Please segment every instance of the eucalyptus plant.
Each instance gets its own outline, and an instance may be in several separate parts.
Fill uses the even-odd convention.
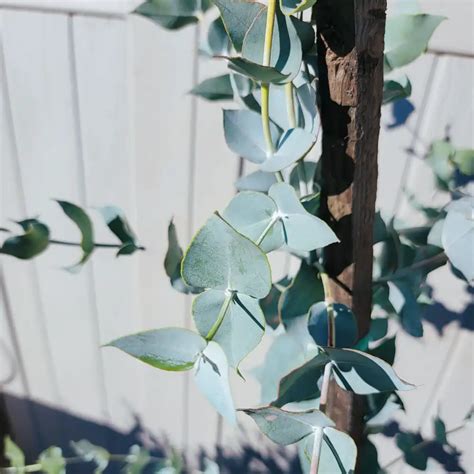
[[[422,337],[421,308],[431,303],[426,283],[428,273],[448,262],[456,276],[470,282],[474,279],[474,200],[458,182],[474,175],[474,150],[459,150],[447,140],[436,141],[427,152],[426,160],[432,167],[438,187],[446,193],[446,206],[430,209],[410,199],[427,221],[421,227],[406,227],[403,222],[377,214],[374,230],[375,253],[373,291],[373,318],[369,333],[358,341],[356,318],[351,310],[332,296],[321,250],[338,242],[337,236],[318,215],[321,184],[320,164],[309,159],[319,135],[318,88],[314,25],[307,15],[317,0],[268,0],[267,4],[242,0],[148,0],[135,11],[165,28],[176,29],[201,20],[204,14],[218,14],[210,24],[202,53],[227,63],[229,73],[204,80],[191,93],[210,101],[233,100],[237,107],[223,110],[224,135],[228,146],[236,155],[254,164],[256,170],[236,181],[237,195],[207,219],[184,251],[179,244],[176,227],[171,221],[168,230],[169,248],[163,265],[173,287],[182,293],[193,294],[192,314],[196,329],[161,328],[122,337],[107,344],[157,368],[169,371],[192,371],[194,381],[216,410],[231,424],[236,424],[236,413],[229,384],[230,369],[240,374],[239,364],[257,347],[269,325],[276,337],[257,375],[262,384],[262,407],[242,409],[272,441],[282,445],[298,444],[303,468],[312,474],[354,472],[358,453],[353,438],[338,429],[326,413],[331,379],[346,391],[367,397],[366,432],[372,433],[381,431],[380,417],[404,406],[397,392],[415,388],[394,372],[395,336],[388,336],[389,319],[414,337]],[[443,18],[422,13],[387,18],[384,63],[384,104],[408,98],[412,87],[407,76],[397,76],[399,68],[411,62],[426,50],[430,37]],[[25,234],[6,240],[0,251],[21,258],[32,258],[52,243],[45,225],[34,219],[20,222]],[[121,214],[108,208],[104,215],[110,228],[120,241],[119,255],[141,249]],[[82,265],[95,247],[90,223],[83,210],[69,203],[59,202],[63,210],[82,230]],[[301,261],[297,275],[273,282],[268,253],[285,252]],[[379,472],[376,449],[367,438],[360,456],[370,460],[364,473]],[[408,463],[416,442],[400,439],[399,445]],[[447,444],[446,436],[437,440]]]

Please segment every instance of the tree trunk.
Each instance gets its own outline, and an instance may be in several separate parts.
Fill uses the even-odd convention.
[[[322,185],[321,217],[326,220],[337,234],[341,242],[327,247],[324,254],[324,263],[331,280],[332,293],[336,302],[344,303],[352,308],[358,323],[359,338],[366,334],[370,326],[372,299],[373,228],[377,182],[377,156],[383,86],[383,58],[386,0],[318,0],[313,10],[313,16],[316,22],[319,77],[319,102],[323,134],[321,163]],[[337,427],[351,434],[359,446],[363,440],[363,424],[364,404],[363,399],[339,388],[336,384],[332,384],[328,404],[328,414],[336,423]]]

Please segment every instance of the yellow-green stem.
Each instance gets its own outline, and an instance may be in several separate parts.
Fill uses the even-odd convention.
[[[293,86],[292,82],[288,82],[285,86],[286,104],[289,123],[291,128],[296,128],[297,126],[295,111],[294,94]]]
[[[328,325],[328,347],[335,347],[336,343],[336,329],[334,307],[334,301],[331,290],[330,285],[330,280],[328,275],[326,271],[322,265],[316,262],[317,269],[318,268],[324,289],[325,299],[327,305]]]
[[[219,329],[223,321],[232,300],[233,300],[234,294],[233,292],[229,292],[226,296],[224,301],[220,309],[219,313],[215,322],[208,333],[206,337],[208,341],[212,340]]]
[[[268,83],[262,83],[261,88],[261,114],[263,131],[267,150],[268,155],[274,154],[275,150],[271,134],[270,126],[269,107],[269,98],[270,92]]]

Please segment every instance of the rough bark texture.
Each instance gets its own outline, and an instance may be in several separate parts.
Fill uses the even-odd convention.
[[[377,155],[383,85],[383,58],[386,0],[318,0],[312,12],[316,21],[319,77],[319,102],[323,132],[322,147],[322,179],[323,183],[321,216],[329,223],[342,242],[326,248],[324,257],[326,269],[331,278],[332,291],[335,301],[346,304],[352,308],[358,322],[359,337],[365,335],[369,329],[371,312],[373,243],[372,237],[377,181]],[[351,434],[360,445],[362,438],[363,399],[340,389],[333,383],[328,402],[328,412],[339,428]]]

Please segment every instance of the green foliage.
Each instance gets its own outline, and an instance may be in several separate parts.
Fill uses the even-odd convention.
[[[81,458],[86,462],[92,462],[96,465],[95,474],[99,474],[103,472],[107,467],[109,463],[110,457],[110,453],[104,448],[93,444],[87,440],[83,439],[76,442],[71,442],[71,446],[77,455]]]
[[[406,75],[403,78],[397,81],[392,79],[384,81],[383,98],[383,104],[387,104],[410,96],[412,91],[412,86],[410,81]]]
[[[6,239],[0,249],[0,253],[10,255],[22,259],[30,259],[39,255],[49,246],[49,237],[50,233],[49,229],[46,225],[35,219],[25,219],[16,223],[24,230],[23,234],[14,236]]]
[[[25,465],[25,457],[23,451],[13,442],[9,436],[4,437],[4,453],[5,457],[10,463],[11,467],[17,468],[20,473]]]
[[[38,461],[41,466],[41,471],[45,474],[66,474],[66,461],[63,456],[62,451],[59,447],[51,446],[41,453],[39,457]]]
[[[280,7],[282,12],[286,15],[291,15],[310,8],[315,4],[317,0],[280,0]]]

